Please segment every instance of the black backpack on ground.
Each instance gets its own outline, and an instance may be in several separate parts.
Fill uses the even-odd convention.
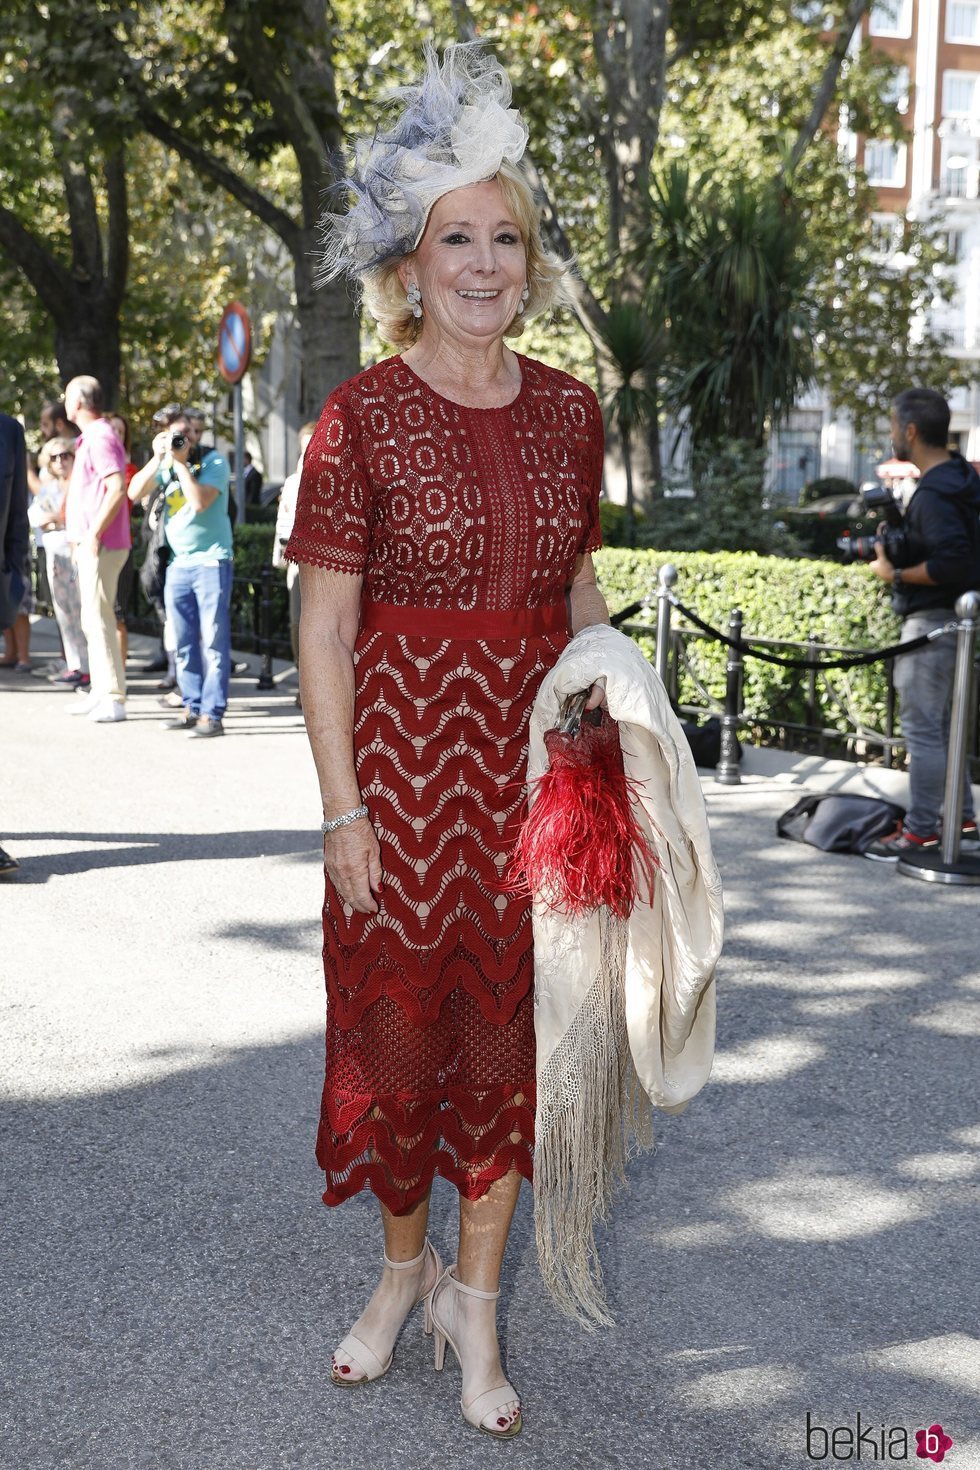
[[[905,814],[904,807],[886,800],[862,795],[831,793],[815,794],[811,793],[803,796],[796,804],[777,819],[777,833],[781,837],[806,843],[822,851],[861,854],[876,838],[894,830]]]

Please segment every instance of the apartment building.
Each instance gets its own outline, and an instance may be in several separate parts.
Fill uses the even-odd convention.
[[[954,300],[937,308],[931,321],[948,336],[951,354],[970,366],[972,387],[956,391],[952,401],[952,435],[967,458],[980,462],[980,0],[882,0],[871,7],[854,47],[868,39],[898,63],[894,100],[906,120],[910,137],[901,143],[856,135],[848,129],[846,114],[841,119],[840,144],[877,189],[876,238],[884,257],[896,250],[902,217],[940,219],[953,257]],[[816,393],[800,403],[775,441],[772,465],[773,488],[793,500],[807,479],[836,474],[859,481],[870,476],[879,451],[888,445],[886,428],[871,442],[860,442],[848,418],[834,414],[824,396]]]

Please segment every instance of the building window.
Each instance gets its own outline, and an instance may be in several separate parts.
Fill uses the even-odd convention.
[[[887,36],[905,38],[912,37],[912,0],[882,0],[872,5],[870,17],[870,34],[876,36]]]
[[[952,134],[942,138],[940,190],[946,197],[971,198],[977,197],[976,141],[968,136]]]
[[[956,264],[961,261],[963,254],[963,230],[951,230],[946,233],[946,248],[951,263]]]
[[[947,11],[947,21],[946,38],[948,42],[970,43],[980,45],[980,0],[950,0]]]
[[[945,71],[943,82],[943,112],[946,117],[980,118],[980,75],[957,71]]]
[[[869,183],[881,187],[904,188],[906,169],[906,145],[887,140],[885,141],[868,141],[865,146],[864,168]]]

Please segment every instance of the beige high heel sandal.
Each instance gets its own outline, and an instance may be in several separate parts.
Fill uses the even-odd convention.
[[[508,1439],[516,1436],[522,1429],[522,1415],[519,1409],[516,1419],[505,1428],[488,1428],[481,1422],[484,1418],[520,1397],[508,1381],[503,1386],[480,1393],[468,1404],[460,1400],[461,1411],[465,1421],[483,1433],[498,1439]],[[454,1273],[456,1269],[455,1263],[443,1272],[432,1291],[427,1307],[427,1316],[434,1331],[435,1366],[437,1371],[443,1370],[446,1344],[450,1344],[462,1370],[462,1360],[459,1347],[439,1320],[435,1308],[435,1295],[445,1282],[460,1293],[483,1300],[494,1301],[501,1295],[499,1291],[489,1292],[470,1287],[458,1279]]]
[[[354,1387],[377,1380],[390,1370],[395,1349],[383,1363],[372,1350],[351,1332],[347,1335],[334,1351],[331,1380],[336,1386]],[[402,1262],[393,1261],[383,1252],[384,1264],[393,1270],[404,1270],[418,1267],[430,1252],[435,1268],[435,1281],[429,1289],[420,1293],[410,1308],[406,1318],[421,1301],[425,1301],[425,1316],[424,1329],[427,1336],[432,1334],[431,1300],[434,1290],[443,1274],[442,1261],[427,1237],[422,1252],[415,1258]],[[353,1360],[362,1371],[362,1377],[339,1376],[351,1373],[349,1365],[336,1365],[336,1355],[341,1353]]]

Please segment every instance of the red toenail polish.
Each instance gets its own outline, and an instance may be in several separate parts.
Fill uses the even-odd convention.
[[[340,1370],[342,1373],[349,1374],[350,1372],[350,1367],[347,1365],[342,1365]]]
[[[498,1426],[502,1427],[506,1427],[508,1422],[506,1418],[498,1418]]]

